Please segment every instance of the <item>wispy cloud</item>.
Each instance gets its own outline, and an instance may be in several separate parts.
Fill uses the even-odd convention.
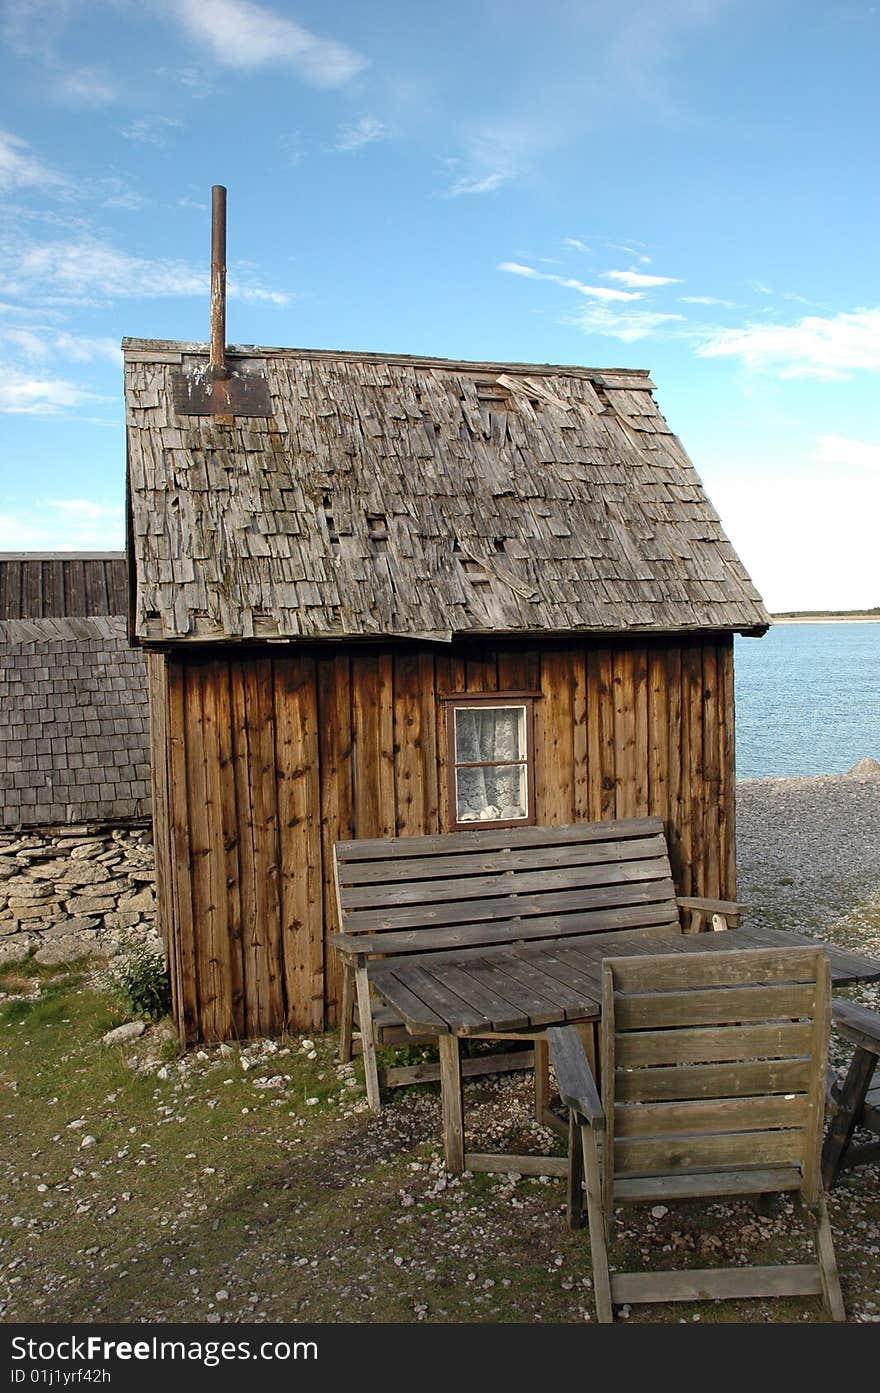
[[[647,288],[653,288],[673,284],[679,284],[683,282],[678,278],[649,274],[632,270],[613,270],[601,273],[604,278],[611,279],[628,287]]]
[[[374,117],[364,116],[354,123],[338,125],[337,135],[333,150],[340,152],[355,152],[367,145],[388,138],[390,132],[382,121]]]
[[[119,178],[107,176],[101,182],[102,195],[101,200],[102,206],[109,209],[117,209],[127,211],[137,211],[144,206],[144,197]]]
[[[279,65],[289,66],[305,80],[316,86],[338,86],[348,81],[366,66],[368,60],[346,44],[321,37],[268,7],[245,0],[211,0],[210,5],[201,0],[178,0],[168,11],[199,44],[206,45],[217,61],[227,67],[246,70]]]
[[[176,86],[182,88],[193,100],[204,100],[213,94],[214,86],[204,75],[200,69],[193,65],[188,65],[178,68],[162,67],[156,70],[156,76],[167,80]]]
[[[160,115],[155,116],[135,118],[126,127],[121,129],[120,134],[128,140],[161,148],[166,145],[169,134],[173,131],[181,128],[182,124],[178,119]]]
[[[587,254],[590,250],[589,246],[578,238],[570,237],[562,238],[562,246]]]
[[[784,377],[842,378],[858,370],[880,371],[880,308],[862,308],[851,312],[842,312],[829,317],[808,316],[791,325],[748,325],[744,328],[723,330],[710,337],[696,350],[700,356],[737,358],[750,368],[771,370]]]
[[[62,71],[58,76],[55,83],[55,94],[61,101],[72,105],[90,108],[97,108],[114,102],[118,96],[118,89],[115,83],[101,68],[94,66],[85,66]]]
[[[448,197],[453,198],[465,195],[478,195],[492,192],[500,187],[510,176],[498,171],[482,176],[462,176],[455,181],[446,193]]]
[[[69,380],[45,376],[31,375],[6,365],[0,375],[0,413],[11,414],[53,415],[77,405],[93,396]]]
[[[32,303],[86,303],[128,298],[152,298],[168,296],[206,296],[210,290],[207,271],[178,260],[151,259],[134,256],[98,239],[83,238],[68,242],[29,243],[10,238],[0,248],[3,268],[0,272],[0,293],[18,297],[30,295]],[[287,293],[268,288],[248,274],[231,274],[228,284],[230,298],[286,306],[291,300]]]
[[[599,301],[634,301],[642,298],[640,292],[623,291],[608,287],[595,286],[580,281],[576,279],[539,271],[525,264],[513,262],[501,262],[497,269],[504,272],[526,278],[552,282],[565,288],[572,289],[584,296]]]
[[[623,342],[635,342],[654,335],[659,331],[684,322],[685,316],[674,313],[665,313],[644,308],[609,309],[606,305],[594,305],[586,308],[568,321],[577,325],[587,332],[615,338]]]
[[[0,131],[0,190],[9,190],[19,188],[31,188],[60,190],[67,187],[67,180],[31,153],[27,142],[7,131]]]
[[[687,303],[708,306],[715,306],[729,308],[738,308],[736,302],[711,296],[689,295],[682,295],[680,298],[682,302]]]

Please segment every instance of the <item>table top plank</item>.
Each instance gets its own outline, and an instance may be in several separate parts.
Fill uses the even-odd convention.
[[[672,929],[668,932],[629,930],[490,946],[475,954],[459,957],[427,953],[398,958],[384,970],[380,961],[371,971],[371,978],[381,995],[398,1010],[411,1030],[426,1030],[425,1009],[444,1024],[438,1033],[479,1034],[481,1030],[516,1030],[556,1023],[561,1020],[597,1020],[600,1015],[602,960],[614,956],[652,956],[665,953],[724,952],[757,947],[822,947],[828,952],[833,986],[880,979],[880,960],[786,931],[741,927],[723,932],[686,935]]]
[[[528,1013],[529,1023],[547,1024],[552,1020],[559,1022],[565,1019],[565,1010],[555,998],[556,994],[548,995],[540,993],[533,979],[521,978],[507,971],[504,964],[494,956],[473,958],[467,965],[466,971],[512,1004]]]

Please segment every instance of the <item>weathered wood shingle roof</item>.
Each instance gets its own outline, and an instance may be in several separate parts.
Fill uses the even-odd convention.
[[[453,635],[585,631],[763,630],[770,618],[725,534],[684,449],[659,412],[645,372],[513,364],[484,364],[372,354],[253,348],[232,350],[236,368],[267,375],[274,412],[271,418],[184,416],[173,408],[171,373],[205,364],[204,345],[125,340],[131,548],[136,577],[134,633],[147,641],[407,635],[448,641]]]

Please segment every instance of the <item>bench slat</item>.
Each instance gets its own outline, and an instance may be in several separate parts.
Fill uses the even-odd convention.
[[[658,857],[668,858],[665,839],[661,834],[632,839],[570,843],[521,849],[502,848],[488,851],[481,845],[461,854],[413,856],[390,860],[350,861],[338,858],[337,875],[341,886],[380,884],[390,885],[399,881],[438,879],[498,873],[511,870],[533,871],[550,868],[645,860]],[[424,886],[426,897],[430,891]]]
[[[665,903],[671,916],[678,919],[671,879],[655,881],[617,884],[514,896],[498,896],[475,900],[464,900],[389,907],[346,911],[344,920],[346,933],[377,932],[415,928],[426,931],[430,928],[520,916],[524,918],[558,913],[565,914]]]
[[[525,920],[496,920],[487,922],[365,934],[343,934],[330,936],[332,945],[351,954],[401,954],[464,947],[523,942],[534,939],[610,932],[633,927],[668,928],[678,923],[677,913],[665,902],[658,904],[633,905],[584,913],[540,916]]]
[[[381,860],[418,855],[448,855],[473,849],[489,850],[514,846],[521,848],[607,840],[611,838],[634,838],[663,833],[662,819],[653,817],[613,820],[602,822],[501,829],[476,828],[468,831],[427,836],[378,839],[361,839],[336,842],[338,862]]]
[[[668,859],[664,858],[575,867],[557,867],[541,870],[509,870],[501,865],[494,874],[475,877],[386,885],[370,885],[341,888],[339,897],[342,908],[348,911],[375,907],[435,904],[490,897],[558,892],[571,889],[632,885],[660,880],[665,885],[671,885]]]

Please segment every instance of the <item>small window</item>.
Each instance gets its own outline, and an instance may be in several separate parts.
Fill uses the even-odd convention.
[[[515,698],[506,694],[448,699],[447,722],[449,757],[449,803],[450,821],[453,827],[527,825],[534,822],[532,703],[530,698]]]

